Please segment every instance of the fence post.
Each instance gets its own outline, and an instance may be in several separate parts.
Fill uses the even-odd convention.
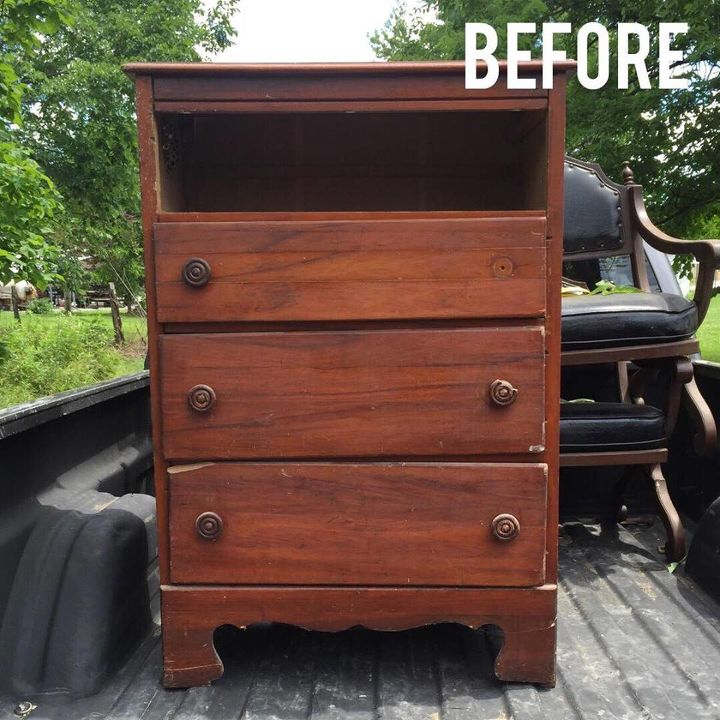
[[[115,343],[119,345],[125,342],[122,325],[118,300],[114,283],[110,281],[109,286],[110,303],[113,326],[115,337]]]

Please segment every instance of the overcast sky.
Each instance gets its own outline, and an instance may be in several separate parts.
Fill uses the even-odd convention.
[[[368,35],[383,25],[394,7],[395,0],[241,0],[234,24],[239,29],[233,47],[213,57],[212,61],[223,62],[367,61],[376,59],[368,41]]]

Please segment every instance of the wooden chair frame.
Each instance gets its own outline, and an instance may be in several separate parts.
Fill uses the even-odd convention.
[[[644,404],[643,389],[652,373],[663,366],[671,368],[670,382],[665,410],[666,420],[665,434],[668,439],[674,429],[681,403],[686,407],[696,427],[695,448],[699,454],[708,455],[714,452],[717,442],[717,430],[713,417],[696,384],[689,356],[700,351],[696,337],[677,341],[606,348],[562,351],[562,365],[567,366],[617,364],[621,401]],[[613,183],[598,165],[566,157],[571,164],[594,173],[600,182],[612,190],[618,197],[620,215],[622,243],[614,248],[583,249],[565,256],[569,259],[585,260],[629,254],[635,287],[651,293],[645,261],[644,243],[666,254],[691,254],[699,261],[699,270],[694,299],[700,324],[706,316],[712,294],[715,271],[720,267],[720,240],[684,240],[669,236],[651,222],[645,208],[641,185],[636,183],[628,162],[623,163],[623,185]],[[679,561],[685,554],[684,530],[678,514],[670,498],[660,464],[667,460],[667,447],[641,451],[571,453],[561,454],[560,465],[565,467],[590,466],[627,466],[615,493],[616,510],[621,514],[622,494],[635,475],[643,475],[652,485],[668,538],[664,551],[669,561]]]

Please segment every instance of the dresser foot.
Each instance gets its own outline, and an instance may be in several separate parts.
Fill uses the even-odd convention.
[[[514,618],[512,623],[507,623],[504,629],[504,642],[495,662],[495,672],[498,680],[530,682],[554,688],[556,682],[555,665],[556,628],[554,622],[546,626],[537,627],[537,618]]]
[[[163,646],[164,664],[163,683],[166,688],[185,688],[206,685],[222,676],[224,667],[215,649],[213,639],[215,627],[201,628],[190,628],[174,624],[171,614],[167,613],[163,619]]]

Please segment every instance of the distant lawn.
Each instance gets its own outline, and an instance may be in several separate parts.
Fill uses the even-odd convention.
[[[720,362],[720,296],[716,296],[712,301],[706,317],[698,333],[698,337],[700,341],[702,358],[709,361]]]
[[[147,347],[147,326],[144,318],[122,314],[122,320],[125,343],[121,346],[115,345],[110,309],[90,310],[80,309],[68,316],[62,310],[43,315],[21,312],[21,322],[17,323],[10,311],[0,311],[0,408],[142,370]]]
[[[147,323],[146,318],[133,315],[128,315],[121,309],[121,316],[123,332],[125,339],[125,346],[117,351],[121,358],[120,370],[117,375],[129,374],[143,369],[145,357],[147,350]],[[112,330],[112,321],[109,308],[96,309],[78,309],[72,312],[72,316],[85,323],[91,322],[98,318],[107,321],[108,325]],[[34,316],[46,318],[53,316]]]
[[[125,311],[121,310],[122,325],[126,343],[124,348],[119,349],[119,353],[127,363],[128,373],[143,369],[145,355],[147,348],[147,323],[145,318],[133,315],[127,315]],[[71,314],[71,318],[81,323],[86,324],[99,320],[106,322],[108,327],[112,330],[112,321],[109,308],[100,309],[76,309]],[[58,317],[64,316],[64,311],[59,311],[46,315],[35,315],[31,313],[21,311],[21,325],[32,327],[40,327],[56,323]],[[14,326],[16,322],[11,312],[3,310],[0,314],[0,333],[6,328]]]

